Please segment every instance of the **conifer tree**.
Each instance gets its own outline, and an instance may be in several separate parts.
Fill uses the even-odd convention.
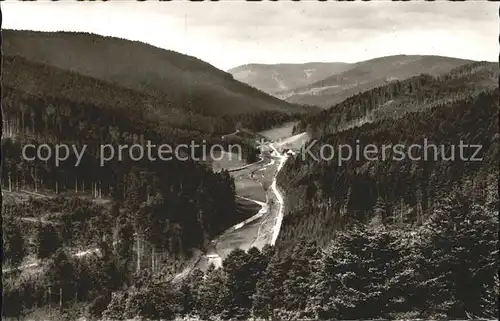
[[[25,244],[25,240],[22,234],[21,228],[19,222],[10,217],[6,217],[3,221],[3,248],[2,250],[4,259],[9,265],[16,266],[22,262],[26,254]]]
[[[53,254],[61,247],[61,240],[58,233],[54,227],[50,224],[45,224],[39,223],[37,230],[37,235],[36,239],[37,243],[37,256],[42,259],[50,257]]]
[[[487,208],[478,204],[473,204],[469,197],[455,190],[447,197],[443,198],[434,210],[428,222],[424,224],[417,247],[422,254],[421,273],[427,281],[421,284],[423,294],[427,294],[427,298],[429,313],[441,314],[447,317],[462,318],[468,315],[476,317],[488,317],[483,312],[491,309],[485,309],[483,300],[487,291],[495,287],[495,278],[498,266],[498,261],[495,253],[498,253],[498,216]]]

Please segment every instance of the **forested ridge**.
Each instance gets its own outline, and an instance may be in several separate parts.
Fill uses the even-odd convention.
[[[287,162],[278,179],[287,196],[286,213],[278,242],[283,246],[295,243],[298,238],[302,237],[324,243],[329,241],[335,230],[342,229],[354,224],[367,224],[375,221],[383,225],[420,225],[427,217],[428,211],[455,186],[462,186],[465,193],[478,194],[485,198],[496,186],[499,156],[498,151],[498,90],[492,90],[469,97],[443,104],[421,112],[410,113],[398,120],[386,119],[334,134],[325,133],[311,149],[312,153],[319,156],[319,149],[325,144],[336,146],[346,144],[354,148],[358,145],[362,151],[367,144],[374,144],[380,150],[375,160],[368,160],[361,156],[358,160],[353,157],[338,165],[338,153],[330,160],[315,159],[307,153]],[[424,140],[439,147],[427,149],[426,161],[424,157],[425,148],[413,152],[415,157],[419,156],[421,160],[411,160],[408,156],[401,160],[393,160],[391,151],[384,160],[380,151],[383,145],[401,144],[407,148],[414,143],[424,147]],[[458,146],[461,140],[466,144],[482,146],[476,157],[482,161],[461,160]],[[476,150],[467,148],[463,156],[469,159]]]
[[[155,47],[145,43],[81,32],[45,32],[14,30],[3,30],[3,53],[7,56],[18,56],[51,68],[58,68],[103,81],[109,82],[124,88],[132,89],[138,92],[158,97],[175,107],[189,110],[196,114],[205,113],[214,116],[250,113],[261,111],[292,112],[304,112],[304,108],[275,98],[236,80],[229,74],[199,59],[176,52]],[[160,108],[165,106],[154,106]]]
[[[498,166],[500,159],[498,141],[499,98],[497,85],[498,71],[492,64],[479,62],[458,68],[441,79],[423,75],[399,84],[391,84],[355,96],[305,121],[317,142],[311,149],[313,157],[304,151],[288,161],[278,176],[278,183],[286,194],[285,214],[277,243],[281,259],[286,261],[290,252],[305,242],[314,242],[334,257],[323,259],[321,277],[312,282],[322,298],[318,301],[310,300],[298,310],[300,316],[348,319],[381,318],[494,318],[498,317]],[[338,163],[338,154],[329,160],[320,160],[320,148],[326,144],[330,146],[350,145],[353,149],[358,145],[362,151],[369,143],[378,146],[378,160],[352,159]],[[393,160],[391,151],[384,161],[379,152],[384,145],[425,146],[424,141],[437,146],[437,151],[428,148],[426,157],[422,148],[415,153],[421,160]],[[481,146],[475,161],[462,160],[458,147],[461,141],[465,144]],[[374,117],[371,123],[338,132],[345,125],[362,117],[370,110],[383,117]],[[402,102],[394,114],[376,109],[391,99],[414,103],[408,108]],[[463,156],[470,158],[475,151],[466,149]],[[316,264],[312,263],[310,275],[315,275]]]
[[[385,85],[354,95],[335,105],[318,113],[302,118],[294,131],[299,132],[307,130],[314,136],[318,136],[328,133],[333,133],[360,119],[367,121],[373,121],[385,118],[395,118],[400,117],[409,112],[421,110],[460,98],[465,98],[487,89],[496,88],[498,84],[499,69],[497,64],[489,62],[473,62],[456,68],[441,76],[434,76],[423,74],[401,81],[397,80]]]
[[[141,160],[132,160],[126,152],[123,159],[114,158],[101,166],[99,159],[99,144],[110,144],[114,146],[138,144],[144,146],[149,139],[155,145],[166,144],[174,147],[180,144],[189,144],[192,140],[201,145],[205,140],[208,146],[216,143],[227,145],[220,135],[234,131],[236,125],[251,128],[269,126],[274,122],[283,122],[297,116],[272,111],[241,114],[217,118],[222,124],[217,131],[177,127],[159,122],[146,109],[140,110],[145,103],[144,95],[74,74],[71,84],[87,88],[86,83],[95,85],[89,95],[82,95],[71,85],[66,92],[56,84],[30,88],[20,72],[13,78],[14,71],[10,70],[11,79],[7,79],[3,89],[3,113],[4,119],[2,146],[3,157],[2,188],[9,190],[29,190],[51,194],[72,192],[93,197],[110,197],[115,201],[135,200],[138,205],[159,195],[164,199],[160,203],[169,203],[172,211],[192,211],[195,217],[200,217],[200,210],[228,216],[220,218],[220,226],[211,218],[198,218],[196,224],[206,224],[212,226],[206,232],[212,236],[223,227],[229,226],[240,218],[234,216],[234,184],[226,171],[216,175],[208,166],[190,160],[152,161],[145,157]],[[47,144],[52,147],[59,144],[74,145],[80,148],[87,146],[79,166],[75,166],[76,159],[73,153],[58,166],[53,159],[28,161],[22,158],[22,147],[29,143],[34,145]],[[257,151],[248,140],[242,140],[244,155],[251,161],[255,160]],[[184,235],[192,234],[197,229],[185,226]],[[138,199],[131,198],[133,188],[137,189]],[[184,241],[184,250],[194,244]],[[201,147],[195,152],[201,157]],[[198,239],[196,246],[204,244]],[[186,219],[189,214],[176,219]],[[170,200],[179,198],[176,204]],[[8,59],[5,67],[10,68]]]
[[[4,136],[13,139],[1,142],[5,145],[5,165],[7,170],[2,172],[2,185],[11,188],[13,183],[16,187],[39,189],[49,184],[50,188],[58,191],[73,188],[77,191],[85,187],[85,179],[87,188],[99,183],[99,196],[109,196],[111,187],[115,181],[111,174],[120,168],[130,166],[128,159],[101,167],[96,160],[99,144],[138,144],[145,145],[148,139],[156,145],[165,144],[172,146],[194,142],[209,147],[214,144],[228,145],[220,136],[232,132],[238,126],[252,130],[257,130],[296,118],[298,114],[275,111],[261,111],[223,114],[216,117],[184,110],[179,106],[171,106],[162,98],[120,87],[113,84],[52,67],[31,62],[23,58],[6,56],[4,60],[3,105]],[[71,168],[76,161],[71,157],[56,171],[53,163],[47,162],[42,165],[21,159],[20,149],[27,143],[39,144],[43,143],[75,145],[81,148],[84,144],[89,146],[78,169]],[[249,139],[237,142],[242,146],[244,156],[250,161],[254,160],[258,152]],[[139,168],[151,166],[143,162],[133,162]],[[197,148],[196,155],[200,156],[201,148]],[[62,177],[60,182],[58,176]]]
[[[13,56],[3,55],[3,85],[6,91],[4,95],[6,100],[5,105],[15,110],[20,109],[12,105],[16,102],[13,97],[35,97],[39,99],[38,104],[45,103],[41,100],[58,99],[77,104],[100,106],[127,113],[131,117],[144,118],[156,125],[163,131],[176,129],[175,136],[184,135],[188,137],[210,134],[222,135],[232,131],[237,123],[252,130],[259,130],[263,125],[260,120],[267,119],[267,125],[273,125],[296,118],[308,109],[304,107],[301,111],[253,110],[240,109],[233,105],[229,106],[225,112],[213,112],[208,108],[198,108],[193,100],[187,96],[187,102],[177,101],[165,95],[156,95],[126,88],[110,82],[29,60],[20,56]],[[9,121],[9,114],[4,121]]]

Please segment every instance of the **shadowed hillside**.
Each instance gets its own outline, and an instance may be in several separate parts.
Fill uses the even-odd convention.
[[[497,83],[499,72],[496,63],[476,62],[459,67],[440,77],[422,75],[376,88],[354,96],[331,108],[301,121],[296,128],[297,133],[307,129],[316,141],[309,153],[304,152],[288,162],[278,177],[279,182],[286,190],[288,212],[285,216],[279,241],[282,247],[293,246],[301,236],[322,243],[329,241],[337,231],[355,225],[370,225],[401,228],[405,226],[417,226],[423,223],[434,210],[434,206],[454,188],[459,188],[467,195],[479,198],[483,202],[491,201],[495,196],[492,189],[498,173],[498,94]],[[322,146],[338,146],[347,145],[362,151],[369,143],[377,146],[379,153],[374,160],[362,155],[349,157],[339,164],[339,154],[327,159],[319,157]],[[409,157],[400,158],[392,148],[388,156],[381,154],[380,147],[401,144],[405,153],[412,144],[423,145],[426,138],[428,145],[434,144],[444,150],[428,151],[421,147],[417,153],[421,160],[414,160]],[[483,146],[477,156],[482,161],[470,161],[459,158],[459,142]],[[473,150],[469,150],[463,154],[470,158]],[[347,126],[357,122],[359,126]]]
[[[143,43],[85,33],[57,32],[42,32],[3,30],[3,53],[8,56],[15,55],[37,62],[117,84],[123,87],[162,97],[166,101],[175,107],[201,114],[234,114],[267,110],[291,112],[303,111],[302,108],[279,100],[249,86],[234,80],[232,76],[196,58],[175,52],[154,47]]]

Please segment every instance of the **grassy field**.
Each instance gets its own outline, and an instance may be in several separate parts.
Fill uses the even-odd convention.
[[[272,183],[274,175],[275,175],[277,167],[274,165],[277,165],[277,161],[273,160],[273,164],[268,166],[253,170],[250,174],[251,178],[260,182],[262,187],[264,191],[268,191],[267,190]]]
[[[275,147],[279,150],[285,149],[290,149],[296,151],[297,151],[310,140],[311,136],[307,133],[305,132],[287,138],[276,142]]]
[[[263,184],[269,185],[269,179],[272,179],[277,165],[275,160],[266,160],[265,163],[250,166],[242,170],[230,173],[234,179],[237,195],[258,201],[265,202],[266,200],[266,193]],[[264,168],[267,174],[271,174],[271,177],[262,177],[260,169]]]
[[[260,207],[259,205],[254,202],[253,202],[239,198],[236,198],[237,207],[238,215],[246,217],[250,217],[259,211]]]
[[[252,246],[257,236],[258,230],[262,221],[258,219],[249,223],[238,229],[226,234],[222,235],[217,243],[216,248],[217,252],[223,260],[233,249],[238,248],[242,249],[246,251]]]
[[[253,246],[262,247],[270,242],[272,235],[272,228],[275,222],[275,215],[276,210],[272,211],[269,208],[266,213],[252,221],[236,229],[232,227],[223,233],[208,246],[207,253],[212,254],[217,254],[222,260],[235,248],[247,250]],[[237,172],[233,172],[232,175],[235,179],[236,191],[238,196],[244,197],[265,203],[272,192],[264,190],[271,184],[277,169],[279,162],[275,159],[268,159],[264,165],[256,165]],[[246,211],[249,217],[257,214],[262,207],[254,202],[238,199],[238,203],[240,210]],[[196,266],[201,269],[207,268],[211,260],[204,255]]]
[[[259,201],[265,202],[266,198],[265,196],[265,192],[261,184],[253,179],[252,180],[249,176],[240,176],[235,178],[235,185],[237,193],[240,196],[252,199]]]
[[[295,124],[295,122],[289,122],[272,129],[267,130],[260,132],[259,133],[259,134],[268,138],[274,141],[278,141],[289,137],[292,135],[292,131]]]

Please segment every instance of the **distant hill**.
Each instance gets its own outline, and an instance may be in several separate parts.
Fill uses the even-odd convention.
[[[434,56],[400,55],[377,58],[350,65],[351,68],[343,72],[332,75],[324,79],[302,87],[287,91],[280,91],[275,95],[290,102],[304,104],[315,105],[327,108],[340,102],[349,97],[396,80],[403,80],[423,73],[435,76],[448,72],[454,68],[471,62],[473,61],[448,57]]]
[[[262,111],[302,112],[303,108],[277,99],[247,85],[234,80],[232,76],[199,59],[139,42],[85,33],[59,32],[43,32],[3,30],[3,54],[9,56],[18,56],[29,60],[94,78],[157,97],[162,99],[173,107],[186,110],[193,113],[217,116]],[[9,72],[8,67],[5,72]]]
[[[249,64],[236,67],[228,70],[237,80],[246,83],[267,93],[272,94],[293,89],[311,84],[328,77],[342,72],[348,70],[352,64],[337,62],[332,63],[312,62],[301,64]]]
[[[307,130],[316,135],[332,134],[342,129],[366,122],[373,122],[388,118],[398,118],[410,112],[420,111],[461,99],[474,96],[485,90],[491,90],[498,87],[498,79],[500,72],[497,63],[485,62],[474,62],[456,68],[447,73],[437,77],[425,74],[412,77],[402,81],[397,80],[350,97],[335,105],[318,113],[303,118],[296,126],[296,132]]]

